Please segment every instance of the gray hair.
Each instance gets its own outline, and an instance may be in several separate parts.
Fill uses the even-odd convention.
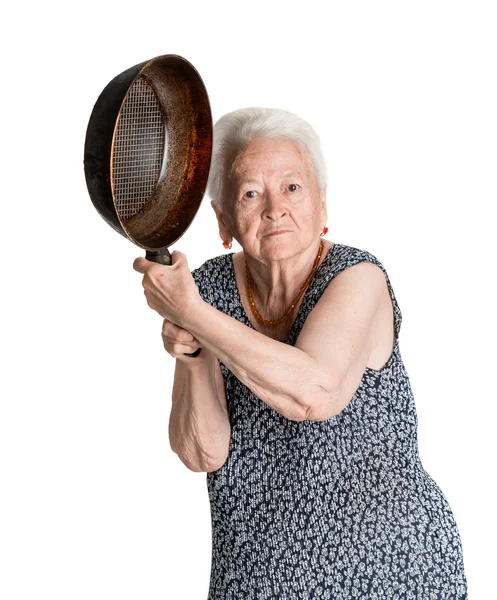
[[[214,129],[213,147],[207,192],[214,204],[221,210],[227,198],[225,185],[231,173],[231,166],[238,153],[242,150],[255,138],[284,138],[296,142],[304,153],[310,160],[314,168],[318,189],[322,190],[326,185],[326,167],[318,136],[310,124],[300,117],[290,112],[279,109],[253,107],[236,110],[225,115],[216,122]]]

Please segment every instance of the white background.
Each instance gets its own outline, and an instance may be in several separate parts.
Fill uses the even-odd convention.
[[[399,342],[418,408],[420,460],[448,499],[460,530],[471,600],[490,598],[495,586],[495,499],[490,490],[495,478],[496,387],[490,373],[495,364],[495,222],[497,138],[497,55],[495,3],[478,1],[266,2],[105,2],[20,4],[4,11],[2,41],[2,293],[1,330],[3,375],[0,423],[0,596],[4,599],[206,599],[210,573],[211,527],[205,473],[190,472],[169,448],[168,429],[174,361],[161,346],[161,318],[147,306],[139,274],[132,269],[133,260],[144,253],[111,229],[96,212],[87,193],[83,168],[84,137],[92,106],[105,85],[121,71],[160,54],[177,53],[194,63],[208,88],[214,119],[244,105],[286,108],[306,118],[320,134],[328,166],[328,239],[371,251],[386,267],[404,317]],[[224,251],[207,197],[192,225],[174,247],[186,253],[191,269]]]

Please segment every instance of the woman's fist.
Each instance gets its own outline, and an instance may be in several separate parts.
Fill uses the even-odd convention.
[[[182,253],[176,250],[172,254],[172,264],[168,266],[159,264],[140,257],[136,258],[132,267],[143,275],[142,283],[148,305],[164,318],[176,323],[183,323],[184,319],[196,313],[197,307],[202,301],[199,292],[189,268],[186,256]]]
[[[189,357],[184,354],[190,354],[203,347],[200,343],[191,333],[168,320],[164,319],[162,330],[162,337],[165,350],[173,357],[188,362],[193,361],[197,361],[200,359],[200,355],[196,357]]]

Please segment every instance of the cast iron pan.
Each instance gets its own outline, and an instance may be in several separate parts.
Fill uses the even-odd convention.
[[[212,118],[207,92],[199,74],[190,62],[177,55],[171,54],[157,57],[134,66],[116,76],[104,89],[97,100],[90,117],[85,140],[84,165],[86,181],[90,197],[99,214],[112,228],[145,250],[147,259],[166,265],[171,265],[171,255],[167,248],[178,240],[187,229],[198,211],[207,184],[212,150]],[[197,356],[200,349],[188,356]]]

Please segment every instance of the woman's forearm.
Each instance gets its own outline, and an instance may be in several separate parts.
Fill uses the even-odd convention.
[[[311,412],[318,407],[328,405],[332,400],[332,388],[328,377],[313,358],[299,349],[268,337],[243,324],[203,301],[196,310],[185,317],[184,323],[179,324],[186,329],[204,346],[210,350],[258,397],[290,420],[300,421],[308,419]]]
[[[172,397],[172,406],[169,424],[169,438],[172,449],[190,470],[199,472],[216,470],[224,464],[228,454],[231,432],[224,388],[223,378],[217,358],[213,355],[209,359],[190,365],[180,360],[176,360]],[[203,349],[204,355],[209,349]]]

